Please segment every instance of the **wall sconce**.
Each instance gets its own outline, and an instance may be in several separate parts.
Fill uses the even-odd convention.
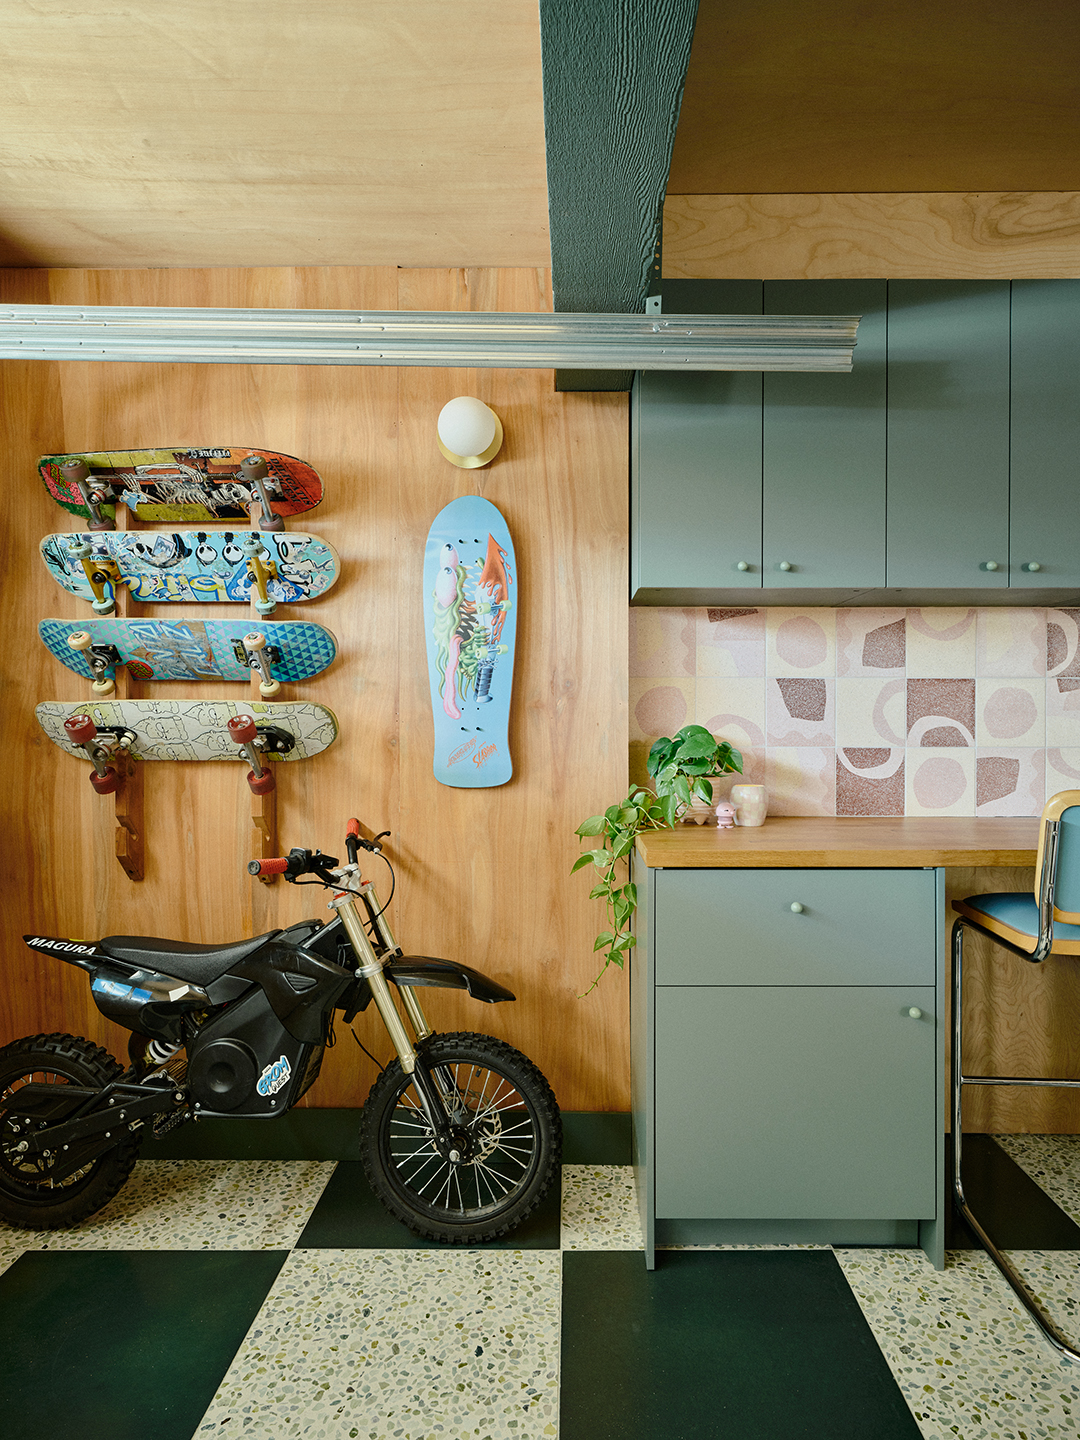
[[[461,396],[448,402],[441,411],[437,423],[437,440],[440,451],[447,460],[461,468],[479,468],[489,463],[499,451],[504,437],[502,425],[496,413],[481,401],[473,397]]]

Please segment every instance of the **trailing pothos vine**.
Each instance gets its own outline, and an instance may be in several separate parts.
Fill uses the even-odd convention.
[[[574,832],[581,838],[600,838],[600,844],[582,854],[573,865],[571,874],[591,864],[599,874],[589,898],[605,900],[608,924],[595,938],[593,952],[603,952],[603,965],[585,994],[591,993],[610,964],[623,967],[627,953],[636,944],[631,927],[637,904],[637,888],[631,879],[624,877],[637,836],[645,830],[673,827],[678,814],[696,798],[712,803],[713,791],[710,777],[742,771],[742,755],[700,725],[688,725],[672,737],[661,737],[652,745],[646,768],[655,782],[655,793],[635,785],[621,803],[609,807],[603,814],[590,816]]]

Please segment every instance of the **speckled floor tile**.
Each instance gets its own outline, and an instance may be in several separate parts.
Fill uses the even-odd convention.
[[[101,1212],[69,1231],[21,1232],[0,1224],[0,1244],[15,1244],[21,1249],[168,1249],[241,1250],[292,1249],[334,1169],[334,1161],[198,1161],[156,1160],[138,1162],[126,1185]]]
[[[564,1165],[562,1169],[562,1215],[561,1243],[564,1250],[640,1250],[644,1248],[632,1167],[608,1165]]]
[[[0,1275],[27,1249],[32,1247],[22,1245],[0,1244]]]
[[[1080,1223],[1080,1135],[994,1135],[997,1143],[1076,1223]]]
[[[918,1250],[838,1249],[836,1255],[926,1440],[1074,1440],[1080,1429],[1080,1368],[1060,1357],[1039,1334],[988,1257],[980,1252],[949,1251],[945,1272],[936,1272]],[[1010,1252],[1010,1257],[1069,1332],[1075,1333],[1080,1289],[1077,1256],[1068,1251]]]
[[[557,1434],[562,1257],[555,1251],[295,1251],[284,1267],[195,1434],[196,1438],[242,1436],[251,1440],[542,1440]]]

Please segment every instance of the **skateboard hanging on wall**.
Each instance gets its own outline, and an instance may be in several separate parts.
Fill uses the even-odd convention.
[[[322,500],[323,488],[319,474],[306,462],[278,452],[240,447],[196,448],[170,447],[140,450],[95,452],[41,457],[37,468],[50,494],[65,510],[90,522],[89,529],[113,529],[116,504],[127,505],[137,519],[148,523],[193,525],[234,521],[257,523],[261,529],[280,529],[283,519],[312,509]]]
[[[95,694],[106,695],[112,692],[116,668],[123,665],[135,681],[204,680],[245,681],[257,671],[263,695],[273,695],[281,684],[307,680],[327,669],[337,655],[334,634],[320,625],[299,621],[266,622],[255,628],[248,619],[184,620],[94,618],[82,622],[48,618],[38,623],[39,634],[46,647],[65,667],[94,682]]]
[[[443,784],[458,788],[494,787],[508,782],[513,774],[508,737],[516,626],[516,560],[507,524],[496,507],[480,496],[462,496],[450,503],[436,516],[426,543],[423,580],[424,617],[434,729],[433,775]]]
[[[254,531],[229,532],[112,531],[47,535],[40,544],[43,560],[55,580],[66,590],[91,604],[98,615],[112,614],[117,588],[127,585],[132,599],[141,603],[254,603],[261,614],[271,614],[277,603],[295,603],[316,598],[330,588],[338,578],[340,563],[335,550],[326,541],[301,533],[265,534]]]

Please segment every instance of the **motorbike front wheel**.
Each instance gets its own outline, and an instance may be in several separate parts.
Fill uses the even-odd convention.
[[[139,1143],[129,1139],[59,1181],[51,1178],[51,1159],[43,1153],[28,1157],[17,1151],[18,1133],[10,1129],[6,1112],[17,1102],[18,1090],[28,1083],[101,1088],[123,1073],[123,1068],[107,1051],[85,1039],[63,1033],[22,1038],[0,1049],[0,1217],[16,1227],[43,1231],[70,1226],[103,1208],[125,1183],[138,1157]]]
[[[550,1085],[532,1061],[504,1042],[484,1035],[462,1032],[433,1037],[420,1047],[419,1063],[424,1064],[442,1098],[451,1130],[456,1161],[440,1152],[412,1079],[395,1059],[374,1083],[361,1117],[361,1156],[369,1185],[388,1210],[418,1235],[448,1244],[494,1240],[515,1228],[538,1206],[557,1172],[561,1153],[561,1119]]]

